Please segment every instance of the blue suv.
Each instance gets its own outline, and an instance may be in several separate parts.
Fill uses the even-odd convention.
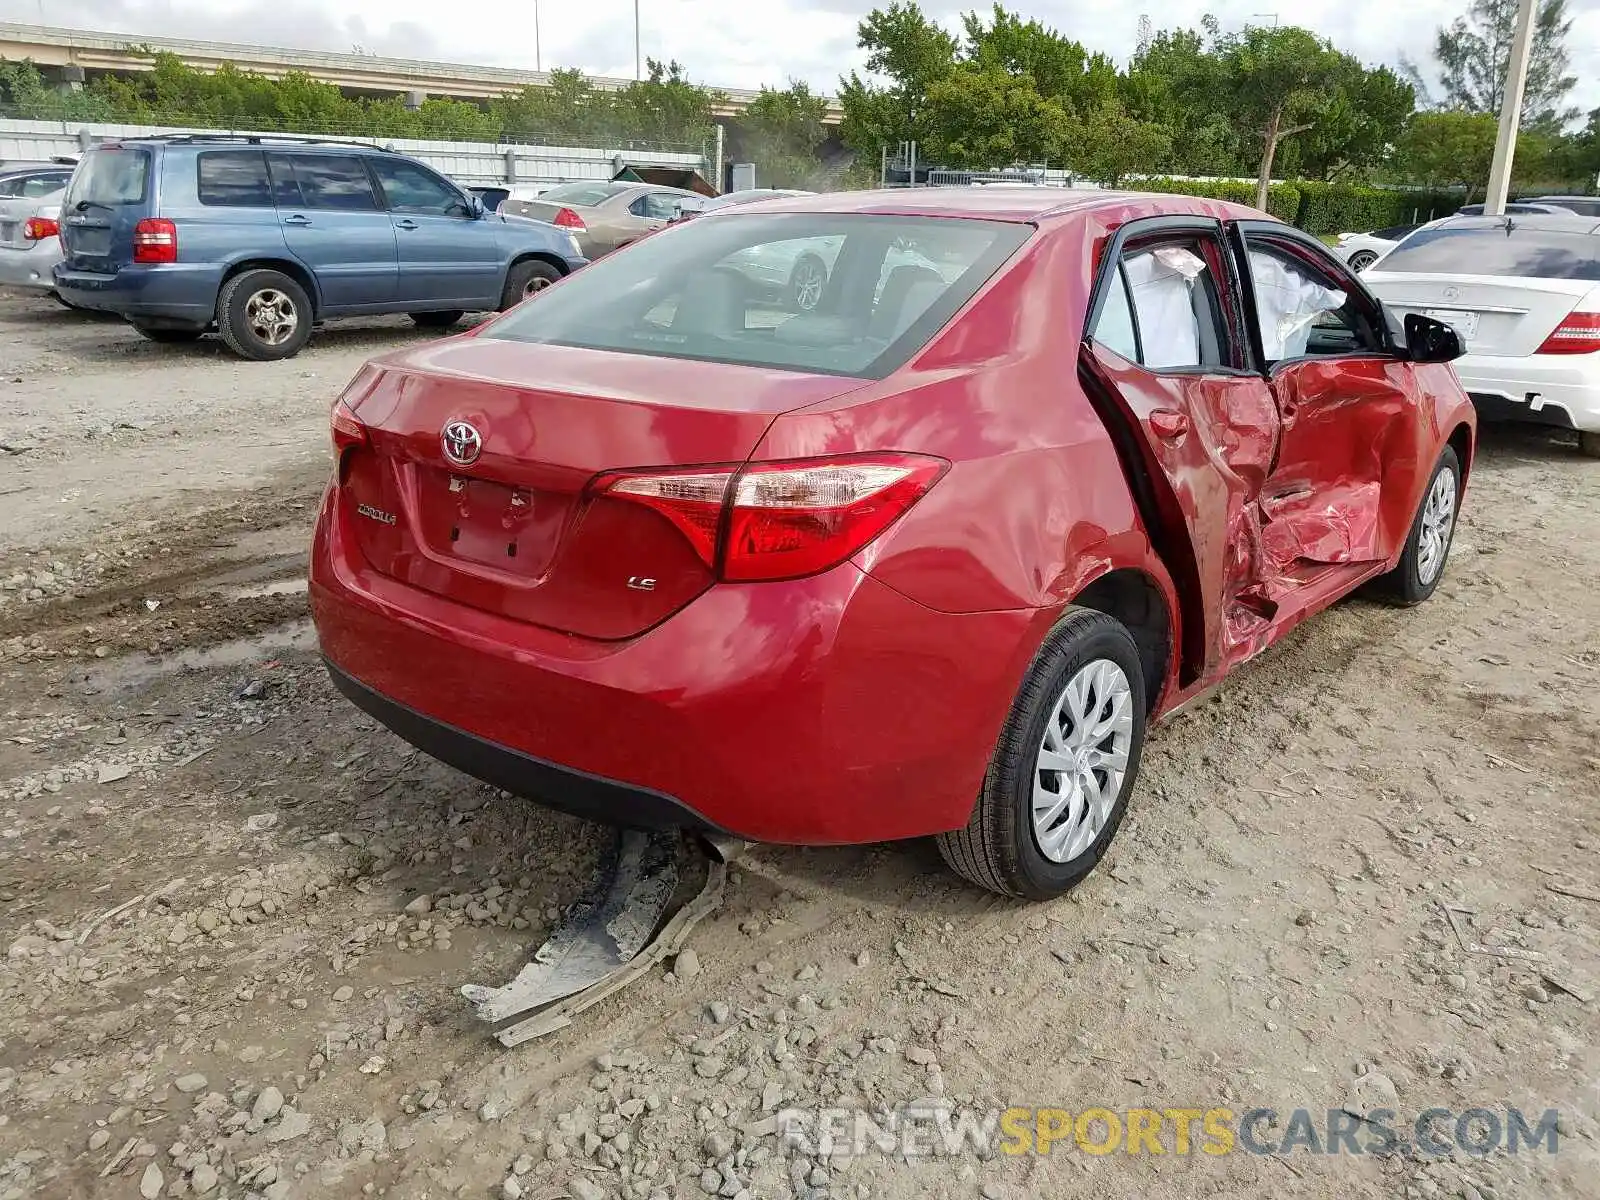
[[[62,204],[63,261],[56,268],[56,290],[70,305],[120,314],[152,341],[190,342],[213,328],[235,352],[252,360],[282,360],[298,353],[321,320],[361,314],[409,313],[418,326],[446,328],[468,311],[503,310],[587,263],[572,235],[548,223],[485,212],[482,202],[414,159],[364,144],[225,135],[194,135],[120,141],[90,150],[81,159]]]

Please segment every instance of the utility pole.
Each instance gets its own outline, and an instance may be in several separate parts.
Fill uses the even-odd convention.
[[[1498,216],[1503,214],[1508,194],[1523,100],[1534,25],[1535,0],[1520,0],[1504,94],[1502,98],[1499,128],[1484,209],[1485,215]]]
[[[640,9],[639,0],[634,0],[635,18],[635,41],[636,63],[636,81],[642,79],[640,44]]]
[[[536,70],[542,72],[542,59],[539,11],[539,0],[533,0],[536,52]]]

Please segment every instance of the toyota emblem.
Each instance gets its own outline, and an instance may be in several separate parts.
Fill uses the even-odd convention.
[[[1447,300],[1454,300],[1459,299],[1461,293],[1459,288],[1453,285],[1449,285],[1444,288],[1442,293],[1442,297]]]
[[[466,420],[452,420],[444,426],[441,436],[441,443],[444,455],[450,463],[460,466],[470,466],[479,458],[482,448],[482,437],[477,428]]]

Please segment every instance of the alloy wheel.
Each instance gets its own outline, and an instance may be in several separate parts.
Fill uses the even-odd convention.
[[[1069,862],[1088,850],[1108,822],[1124,786],[1134,729],[1133,690],[1121,666],[1108,659],[1095,659],[1073,673],[1051,710],[1037,757],[1032,795],[1033,830],[1041,854],[1055,863]]]
[[[299,323],[299,314],[294,302],[286,293],[273,288],[264,288],[251,295],[245,305],[246,323],[254,336],[266,345],[273,346],[282,345],[294,335]]]
[[[1447,466],[1440,470],[1433,481],[1423,508],[1419,530],[1417,561],[1417,578],[1424,587],[1433,583],[1442,570],[1450,543],[1456,512],[1458,487],[1455,473]]]

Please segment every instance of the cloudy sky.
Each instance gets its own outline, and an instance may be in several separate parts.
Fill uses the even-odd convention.
[[[454,6],[431,0],[0,0],[0,19],[147,35],[179,36],[346,51],[358,46],[372,53],[522,67],[534,66],[534,9],[539,8],[543,63],[624,77],[634,73],[634,0],[470,0]],[[831,93],[841,72],[859,64],[854,28],[874,0],[639,0],[644,55],[681,61],[697,81],[728,87],[780,85],[795,77]],[[1095,49],[1124,61],[1134,48],[1139,14],[1146,11],[1158,27],[1195,24],[1204,12],[1215,12],[1227,28],[1276,18],[1314,28],[1368,62],[1396,62],[1402,53],[1426,61],[1435,29],[1465,9],[1468,0],[1301,0],[1273,9],[1278,0],[1014,0],[1007,6],[1042,19]],[[1576,22],[1569,42],[1580,83],[1573,100],[1587,110],[1600,104],[1600,0],[1568,0]],[[925,11],[952,21],[964,9],[990,7],[974,0],[924,0]]]

